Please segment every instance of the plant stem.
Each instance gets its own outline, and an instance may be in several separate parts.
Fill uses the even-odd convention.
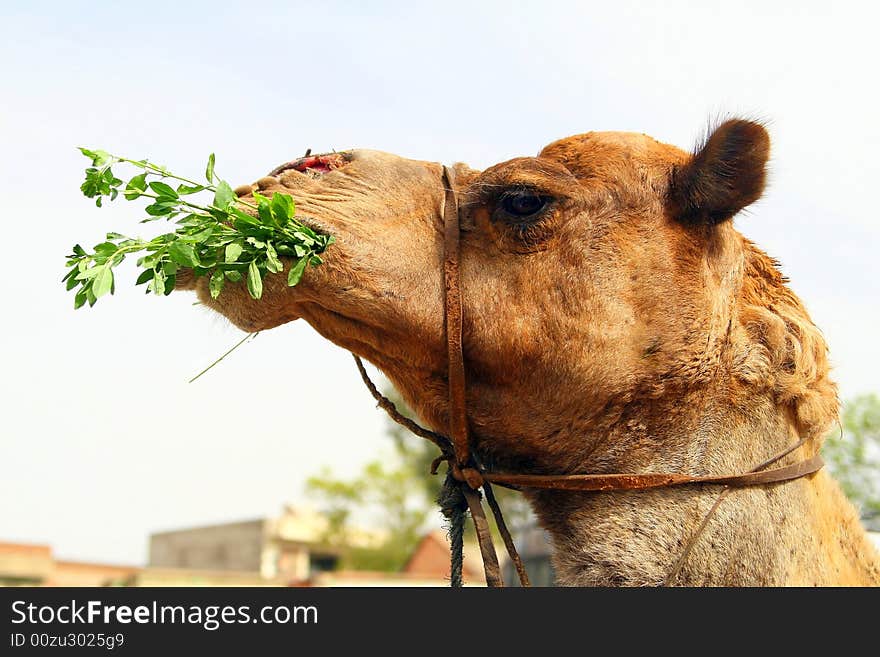
[[[210,188],[211,184],[205,185],[199,183],[166,171],[152,163],[137,161],[111,154],[111,156],[118,161],[128,163],[140,168],[148,170],[163,177],[175,179],[193,186]]]
[[[192,383],[215,366],[235,350],[247,341],[248,339],[256,337],[260,331],[248,334],[220,357],[187,382]]]
[[[216,192],[216,186],[211,183],[203,184],[194,181],[177,175],[167,171],[151,163],[138,161],[111,154],[112,158],[120,162],[125,162],[163,177],[170,178],[183,182],[196,187],[203,187],[207,190]],[[256,210],[257,206],[247,202],[236,199],[236,202]],[[200,207],[194,205],[190,204],[191,207]],[[181,202],[186,203],[182,198]]]

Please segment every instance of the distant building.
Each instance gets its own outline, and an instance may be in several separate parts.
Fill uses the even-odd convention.
[[[0,542],[0,586],[106,586],[124,583],[139,571],[139,567],[133,566],[98,564],[86,562],[54,560],[50,546],[29,544]]]
[[[235,585],[236,577],[243,582],[255,580],[260,585],[317,586],[449,586],[449,543],[443,531],[430,532],[420,542],[400,573],[339,569],[345,549],[378,547],[386,540],[383,533],[353,529],[348,531],[346,546],[329,545],[325,539],[328,526],[325,516],[304,509],[287,506],[281,516],[155,533],[151,535],[148,566],[133,579],[132,585],[161,586]],[[464,576],[466,584],[482,585],[486,582],[476,545],[467,545],[465,553]]]
[[[40,585],[50,577],[54,569],[54,565],[50,547],[46,545],[40,545],[9,543],[0,543],[0,584],[7,586],[29,586]]]
[[[231,572],[250,573],[268,581],[276,581],[290,585],[308,584],[317,574],[337,570],[343,549],[326,542],[328,523],[324,515],[287,505],[281,516],[276,518],[265,518],[154,533],[150,535],[148,569],[213,571],[217,573]],[[347,547],[367,548],[380,546],[385,538],[382,533],[353,530],[347,534]]]
[[[556,586],[555,573],[551,561],[552,548],[547,533],[538,526],[537,522],[533,521],[518,531],[514,532],[515,536],[514,542],[529,578],[532,586],[541,587],[549,587]],[[505,584],[509,586],[519,586],[519,580],[513,562],[507,561],[504,565],[502,570]]]
[[[448,584],[450,577],[450,544],[445,531],[436,530],[425,535],[419,542],[402,570],[407,575],[420,576],[434,580],[441,580]],[[478,546],[471,544],[465,544],[462,574],[464,584],[472,583],[481,585],[485,585],[485,577]],[[503,556],[499,553],[499,559]]]
[[[878,550],[880,552],[880,512],[866,512],[862,514],[861,520],[868,533],[870,539]]]

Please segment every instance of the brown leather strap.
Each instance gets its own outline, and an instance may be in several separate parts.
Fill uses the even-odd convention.
[[[735,475],[720,475],[694,476],[671,473],[620,474],[592,474],[554,475],[550,476],[506,473],[483,472],[482,476],[486,481],[519,487],[579,491],[592,491],[637,490],[691,484],[716,484],[737,487],[753,486],[792,480],[814,473],[823,467],[824,462],[818,454],[809,459],[781,467]]]
[[[454,185],[455,181],[454,170],[443,166],[443,179],[445,190],[443,213],[444,227],[444,253],[445,323],[448,358],[448,433],[452,443],[455,462],[451,462],[450,466],[457,479],[462,482],[461,489],[467,501],[476,532],[483,563],[487,586],[494,587],[504,586],[500,567],[485,514],[477,490],[484,482],[478,470],[470,466],[471,459],[466,410],[466,389],[462,339],[462,304],[459,280],[460,229],[458,208]]]
[[[487,587],[503,587],[503,582],[500,567],[486,516],[483,510],[479,493],[467,485],[462,485],[461,490],[467,502],[475,528],[482,559]]]
[[[530,579],[520,556],[517,550],[512,537],[504,519],[501,509],[495,497],[491,484],[484,480],[483,487],[486,498],[495,519],[497,529],[501,536],[507,550],[510,558],[514,565],[522,587],[527,587],[531,586]]]
[[[703,534],[712,518],[719,508],[724,499],[730,494],[732,487],[724,486],[716,500],[686,544],[674,563],[663,583],[664,587],[672,586],[681,571],[691,552]],[[754,473],[765,469],[802,447],[807,441],[807,437],[802,437],[799,441],[752,468],[748,473]]]
[[[461,467],[467,466],[470,455],[466,409],[465,388],[465,376],[462,345],[462,305],[459,281],[459,263],[460,241],[459,216],[454,185],[455,179],[453,169],[443,166],[443,180],[445,191],[443,214],[445,251],[444,257],[445,317],[448,357],[448,374],[449,414],[448,419],[449,437],[452,441],[457,464]]]

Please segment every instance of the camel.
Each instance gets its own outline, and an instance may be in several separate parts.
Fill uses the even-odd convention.
[[[829,375],[826,342],[774,261],[735,229],[732,218],[763,195],[770,144],[767,130],[756,122],[732,118],[715,127],[692,154],[639,133],[589,132],[550,143],[535,157],[518,157],[479,171],[460,163],[453,165],[461,215],[461,260],[468,425],[481,461],[503,471],[542,474],[673,472],[697,475],[744,472],[804,438],[805,444],[778,464],[791,463],[815,455],[838,414],[837,390]],[[242,285],[229,285],[215,301],[204,278],[180,280],[179,287],[196,290],[200,301],[245,331],[261,331],[301,318],[332,342],[375,364],[428,426],[442,434],[448,428],[447,363],[443,308],[442,165],[366,149],[300,159],[236,191],[239,195],[291,193],[303,222],[337,237],[321,267],[309,268],[299,286],[287,288],[285,276],[267,276],[262,300],[252,300]],[[732,490],[697,538],[671,584],[682,586],[877,585],[880,581],[880,561],[854,510],[826,469],[796,481]],[[695,486],[601,493],[525,489],[524,493],[552,540],[558,584],[574,586],[661,585],[718,496],[719,486]]]

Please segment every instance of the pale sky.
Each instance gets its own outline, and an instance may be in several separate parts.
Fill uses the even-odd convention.
[[[277,513],[285,502],[303,502],[302,483],[326,464],[347,475],[389,447],[381,415],[361,383],[350,357],[300,321],[263,333],[193,385],[186,381],[244,335],[224,320],[192,304],[191,295],[147,296],[133,286],[134,268],[124,269],[115,296],[75,312],[61,282],[65,256],[75,241],[91,247],[109,230],[137,234],[138,207],[120,202],[100,210],[78,192],[86,161],[74,148],[81,144],[162,162],[179,172],[201,175],[207,153],[217,152],[217,171],[234,185],[249,182],[305,151],[366,147],[447,163],[462,161],[477,167],[536,152],[551,140],[590,130],[633,130],[689,149],[713,117],[730,114],[764,118],[773,138],[771,182],[764,199],[735,221],[738,228],[776,258],[827,337],[842,397],[879,390],[878,224],[875,191],[880,178],[877,68],[880,63],[876,4],[863,2],[473,2],[39,2],[4,2],[0,14],[0,70],[2,77],[0,185],[5,230],[0,289],[4,298],[0,427],[0,541],[48,542],[60,558],[143,563],[149,532]]]

